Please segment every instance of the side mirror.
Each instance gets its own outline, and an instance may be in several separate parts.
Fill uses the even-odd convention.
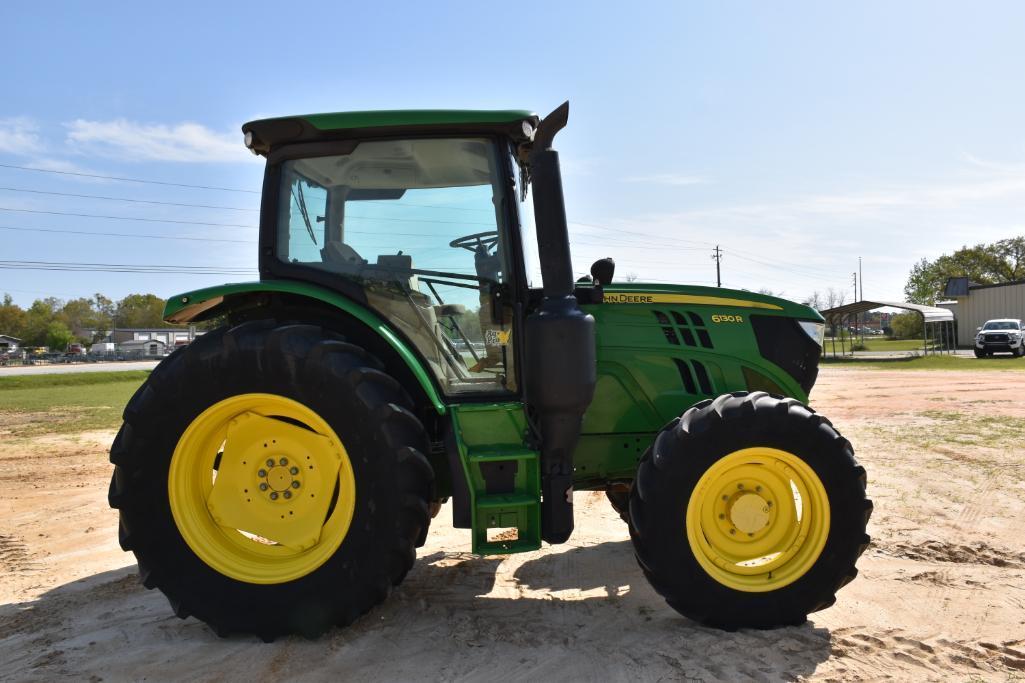
[[[595,284],[600,287],[607,285],[612,281],[615,269],[615,261],[611,258],[603,258],[594,262],[590,268],[590,272]]]
[[[976,328],[977,331],[981,331],[982,329],[982,327],[981,326]]]

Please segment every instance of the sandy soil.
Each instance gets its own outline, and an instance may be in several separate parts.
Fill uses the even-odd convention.
[[[443,509],[412,573],[387,602],[348,629],[334,631],[315,642],[290,637],[268,645],[246,637],[219,639],[200,622],[176,619],[161,595],[138,585],[132,556],[121,552],[116,543],[116,517],[105,502],[109,471],[105,451],[114,433],[99,432],[0,442],[0,680],[347,680],[549,680],[1019,680],[1025,676],[1025,548],[1020,531],[1025,512],[1025,399],[1025,374],[856,370],[826,367],[812,400],[852,440],[868,473],[876,510],[870,529],[874,542],[860,562],[861,576],[840,592],[838,603],[801,627],[728,633],[702,628],[677,615],[649,588],[634,562],[626,528],[600,494],[577,493],[578,529],[570,544],[521,555],[481,558],[470,555],[468,532],[453,530]]]

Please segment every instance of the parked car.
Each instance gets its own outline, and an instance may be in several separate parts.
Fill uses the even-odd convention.
[[[977,329],[974,348],[975,356],[979,358],[986,357],[998,352],[1008,352],[1017,357],[1025,356],[1025,326],[1021,319],[997,319],[988,321],[981,327]]]

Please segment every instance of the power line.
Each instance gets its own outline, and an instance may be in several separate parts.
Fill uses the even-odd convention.
[[[47,228],[36,228],[5,226],[0,226],[0,230],[6,230],[24,232],[32,232],[55,233],[95,236],[155,239],[191,241],[257,244],[256,240],[240,240],[217,238],[208,238],[189,236],[171,236],[147,234],[137,234],[83,231]]]
[[[0,190],[14,192],[48,195],[55,196],[104,200],[169,206],[194,208],[215,209],[239,211],[258,212],[260,209],[237,207],[181,203],[153,200],[146,200],[129,198],[59,192],[53,191],[44,191],[20,188],[0,187]]]
[[[33,270],[79,272],[83,271],[117,273],[148,273],[245,275],[256,273],[256,269],[237,267],[213,266],[197,266],[142,264],[121,264],[33,261],[0,261],[0,269],[9,270]]]
[[[261,194],[260,190],[252,190],[211,186],[186,184],[145,179],[112,176],[88,173],[56,170],[7,164],[0,164],[0,167],[19,170],[65,175],[128,182],[208,190],[256,194]]]
[[[7,211],[27,213],[81,217],[131,221],[154,222],[205,226],[242,228],[255,229],[255,226],[249,225],[217,223],[196,221],[189,221],[166,219],[161,219],[134,217],[101,215],[65,212],[36,210],[4,207],[0,207],[0,211]]]

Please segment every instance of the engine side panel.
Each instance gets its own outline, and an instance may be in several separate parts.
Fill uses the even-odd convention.
[[[697,402],[733,391],[764,390],[807,402],[808,396],[800,382],[810,386],[816,368],[806,368],[807,347],[793,342],[794,353],[801,355],[803,376],[797,376],[762,355],[757,334],[761,334],[761,347],[779,350],[779,344],[766,344],[765,332],[757,333],[756,326],[778,331],[779,325],[758,325],[758,316],[787,319],[801,336],[796,320],[816,322],[822,320],[814,310],[782,299],[742,291],[696,287],[676,287],[633,284],[606,287],[603,303],[583,307],[596,319],[598,382],[595,398],[584,417],[582,435],[574,456],[577,483],[582,488],[615,479],[632,479],[638,460],[660,428]]]

